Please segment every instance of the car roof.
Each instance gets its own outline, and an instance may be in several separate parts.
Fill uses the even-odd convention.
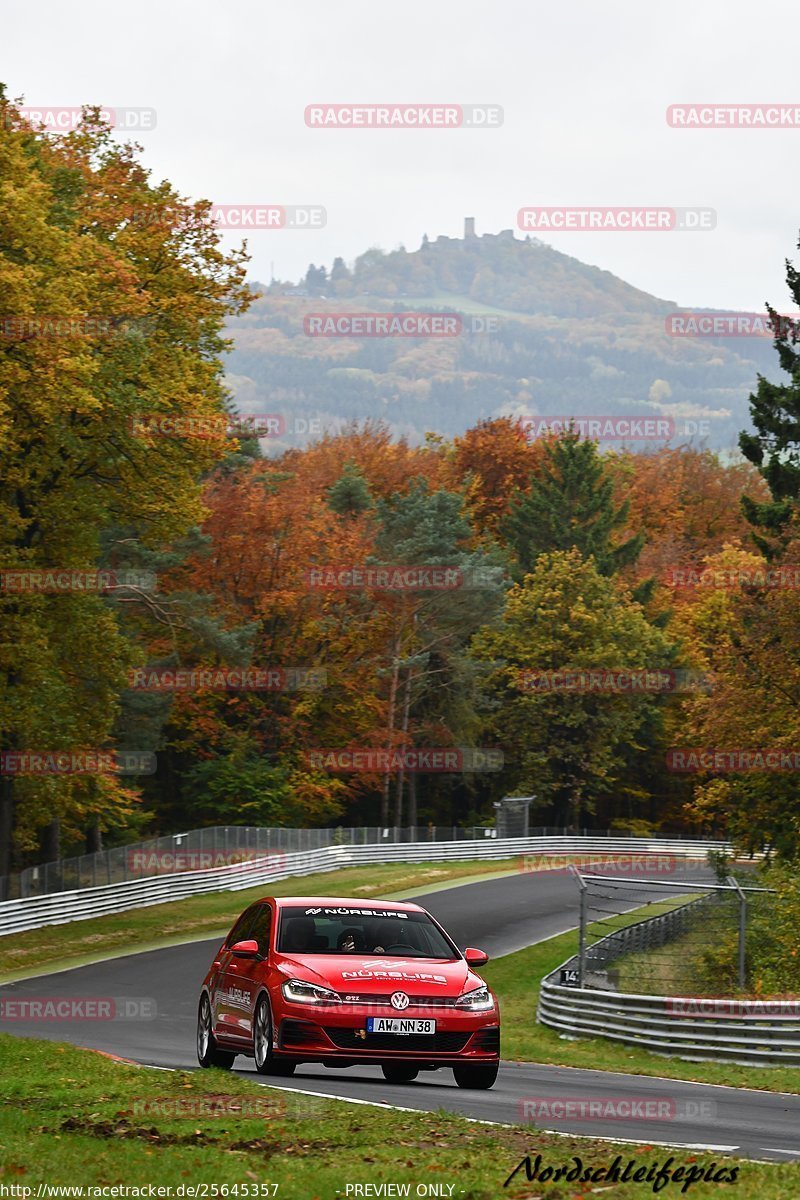
[[[360,898],[340,897],[287,897],[274,898],[274,902],[277,907],[300,906],[365,908],[398,911],[404,911],[425,912],[420,906],[412,903]]]

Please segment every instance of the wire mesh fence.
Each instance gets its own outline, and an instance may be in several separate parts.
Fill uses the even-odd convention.
[[[732,876],[724,883],[709,883],[695,869],[696,879],[633,879],[575,873],[580,887],[579,951],[568,980],[578,986],[641,995],[725,995],[748,988],[747,923],[749,902],[768,902],[768,889],[741,886]]]
[[[484,826],[460,827],[427,825],[414,827],[357,827],[309,828],[218,826],[174,834],[26,868],[18,876],[0,878],[0,901],[98,886],[159,875],[231,865],[271,854],[307,851],[331,846],[405,842],[480,840],[496,837],[496,828]],[[561,834],[567,830],[543,828],[534,832]]]
[[[307,828],[218,826],[168,835],[26,868],[17,875],[0,877],[0,901],[100,886],[166,874],[228,865],[269,854],[307,851],[339,845],[440,842],[493,839],[508,832],[495,826],[445,826],[429,824],[415,827],[362,827]],[[526,836],[607,838],[636,841],[635,835],[622,831],[547,827],[525,828]],[[682,835],[670,835],[671,841],[684,841]]]

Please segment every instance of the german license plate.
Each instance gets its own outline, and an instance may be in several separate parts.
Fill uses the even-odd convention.
[[[366,1029],[368,1033],[406,1035],[434,1035],[436,1030],[436,1021],[431,1019],[411,1019],[387,1017],[369,1017],[366,1021]]]

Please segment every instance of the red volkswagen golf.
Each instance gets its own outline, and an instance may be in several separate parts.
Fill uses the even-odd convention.
[[[265,898],[250,906],[237,921],[215,958],[203,983],[198,1012],[197,1048],[200,1065],[230,1068],[237,1053],[254,1058],[258,1073],[289,1076],[300,1062],[346,1067],[362,1063],[379,1064],[389,1082],[409,1082],[421,1071],[451,1067],[459,1087],[489,1089],[496,1080],[499,1061],[499,1010],[495,997],[473,969],[487,962],[486,953],[469,947],[462,954],[431,915],[415,904],[323,898]]]

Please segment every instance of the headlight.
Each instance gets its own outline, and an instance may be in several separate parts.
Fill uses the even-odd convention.
[[[340,1004],[341,1000],[339,994],[332,990],[299,980],[290,980],[282,984],[282,992],[285,999],[289,1001],[313,1004]]]
[[[494,1008],[494,1000],[487,986],[483,985],[469,992],[462,994],[455,1003],[455,1007],[466,1009],[472,1011],[482,1011]]]

